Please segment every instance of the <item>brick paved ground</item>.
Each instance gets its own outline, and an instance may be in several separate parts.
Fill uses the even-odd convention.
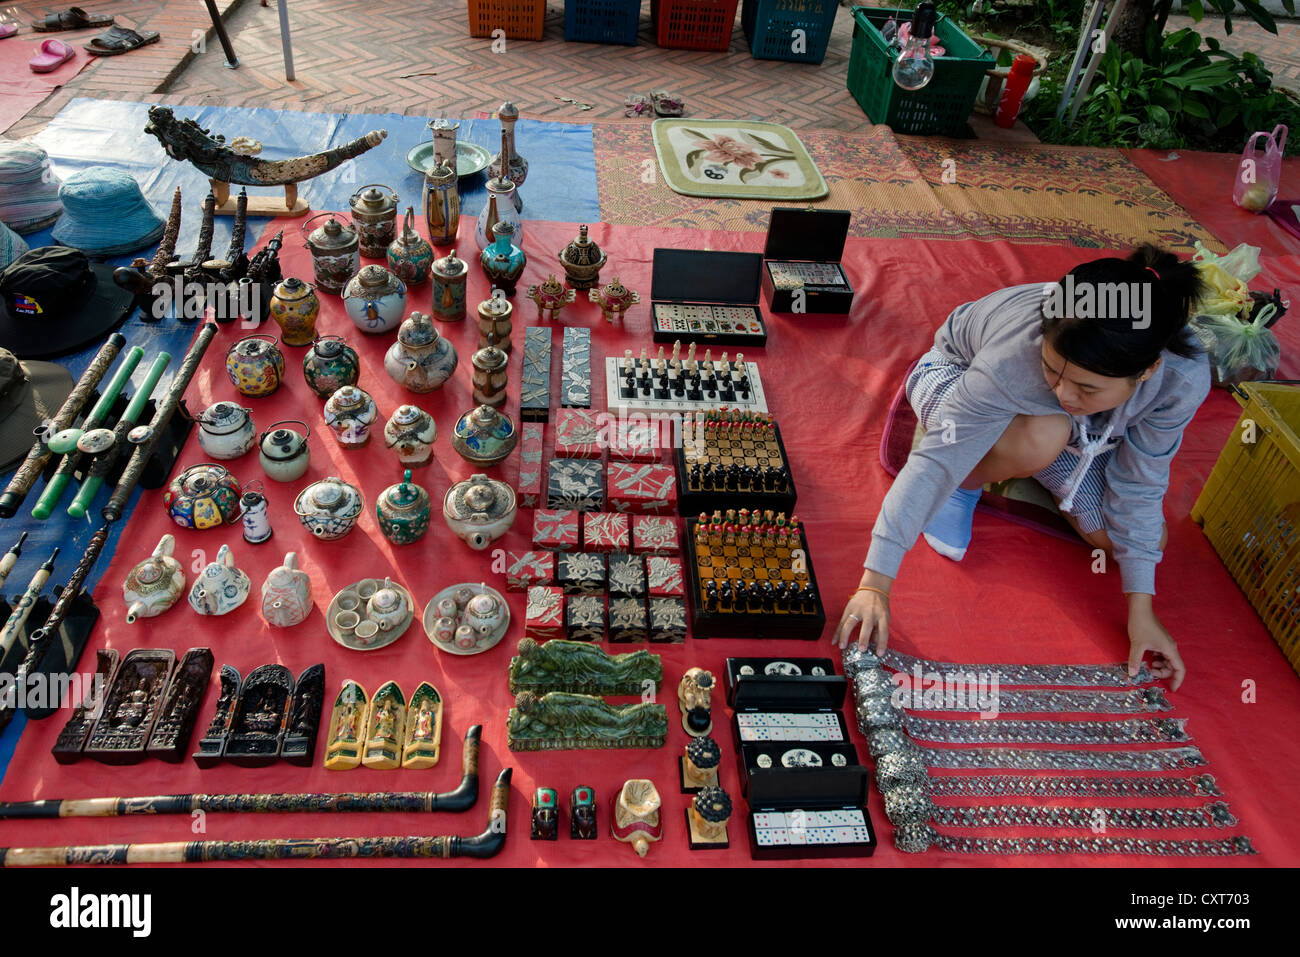
[[[1233,33],[1228,35],[1224,32],[1222,17],[1212,18],[1208,15],[1199,25],[1186,16],[1170,16],[1167,25],[1168,31],[1189,27],[1204,36],[1213,36],[1219,40],[1223,48],[1238,55],[1247,51],[1256,53],[1273,75],[1276,83],[1300,92],[1300,21],[1278,21],[1278,34],[1274,36],[1244,16],[1233,16]]]

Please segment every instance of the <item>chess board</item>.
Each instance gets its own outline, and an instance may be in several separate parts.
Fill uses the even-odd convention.
[[[757,541],[744,545],[696,541],[697,519],[686,519],[687,576],[690,594],[692,635],[697,638],[746,638],[815,640],[821,637],[826,620],[805,536],[801,527],[792,530],[793,539],[783,546]],[[811,601],[775,602],[769,611],[748,601],[721,601],[710,603],[707,599],[710,581],[719,586],[726,581],[732,588],[771,583],[775,586],[809,586],[812,593]]]
[[[742,416],[749,424],[766,427],[744,428],[710,428],[696,418],[683,421],[679,427],[680,441],[675,442],[674,461],[678,478],[678,506],[681,515],[695,515],[729,507],[742,507],[791,513],[798,498],[779,427],[769,416]],[[780,473],[781,488],[765,488],[762,479],[755,476],[738,475],[734,490],[728,483],[701,481],[694,467],[698,464],[703,469],[773,469]]]
[[[682,380],[675,390],[667,377],[648,367],[638,367],[629,386],[628,378],[621,370],[624,358],[610,356],[605,359],[605,373],[607,405],[611,411],[620,408],[630,411],[691,413],[714,409],[721,405],[747,411],[766,412],[768,407],[757,363],[742,360],[730,362],[729,369],[742,372],[748,383],[748,390],[737,390],[728,378],[703,370],[698,388],[687,389],[688,383]]]

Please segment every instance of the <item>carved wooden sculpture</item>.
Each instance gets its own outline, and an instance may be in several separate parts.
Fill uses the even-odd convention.
[[[325,768],[332,770],[346,770],[358,767],[361,762],[361,751],[369,705],[369,698],[364,688],[358,683],[350,679],[345,681],[335,701],[330,721],[325,761]]]
[[[619,841],[630,843],[639,857],[645,857],[651,842],[662,839],[662,828],[660,818],[661,798],[653,782],[646,779],[632,779],[627,781],[614,799],[611,826],[613,836]]]
[[[200,708],[214,662],[212,652],[206,648],[196,648],[188,651],[174,672],[163,699],[158,719],[150,736],[146,751],[148,755],[173,763],[182,762]]]
[[[100,717],[92,729],[84,752],[86,756],[107,764],[133,764],[143,759],[145,746],[162,709],[162,699],[175,665],[175,654],[169,649],[136,649],[125,656],[118,668]]]

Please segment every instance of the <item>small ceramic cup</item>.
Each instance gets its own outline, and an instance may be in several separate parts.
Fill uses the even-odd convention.
[[[436,609],[440,618],[454,618],[459,614],[459,609],[455,599],[448,597],[438,602]]]
[[[357,586],[356,592],[361,600],[368,600],[378,589],[377,583],[372,580],[367,580]]]
[[[360,621],[360,617],[355,611],[349,610],[345,610],[336,614],[334,618],[334,624],[339,631],[345,633],[352,633],[357,627]]]
[[[464,608],[476,593],[472,588],[465,586],[458,589],[455,593],[455,602],[459,608]]]
[[[352,595],[346,595],[338,598],[337,603],[338,608],[343,611],[357,611],[360,603],[358,598]]]
[[[444,616],[437,619],[434,628],[434,634],[436,639],[445,644],[451,644],[454,640],[457,626],[454,617],[448,617]]]
[[[379,626],[373,621],[367,620],[361,622],[356,626],[355,633],[359,640],[367,641],[375,637],[379,630]]]
[[[466,651],[471,650],[476,647],[478,638],[473,628],[467,625],[461,625],[456,630],[454,636],[454,644],[459,648]]]

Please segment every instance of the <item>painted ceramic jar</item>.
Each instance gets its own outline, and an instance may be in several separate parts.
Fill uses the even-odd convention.
[[[269,624],[276,627],[292,627],[306,620],[314,605],[310,578],[306,572],[298,568],[296,552],[288,552],[285,557],[283,564],[270,572],[262,587],[262,615]]]
[[[191,587],[188,598],[191,607],[200,615],[215,616],[224,615],[241,606],[247,598],[251,589],[250,577],[235,566],[233,556],[228,546],[224,544],[220,548],[216,559],[204,569]]]
[[[385,369],[394,380],[412,392],[425,393],[438,389],[450,378],[458,364],[458,355],[450,341],[440,336],[429,316],[414,311],[401,325],[397,340],[386,353],[384,363]]]
[[[335,295],[341,294],[349,280],[361,269],[359,243],[356,229],[349,224],[340,222],[331,214],[319,214],[330,216],[326,222],[306,236],[306,246],[312,257],[316,291],[320,293]],[[302,227],[305,234],[306,226],[320,216],[315,216],[306,221]]]
[[[256,431],[249,409],[227,402],[216,402],[194,418],[200,427],[198,437],[199,445],[209,457],[222,460],[238,458],[250,450],[256,442]]]
[[[565,281],[572,288],[578,290],[591,289],[597,285],[600,271],[607,260],[607,256],[596,243],[588,239],[588,227],[580,224],[578,237],[565,246],[559,254],[558,259],[565,272]]]
[[[494,242],[480,254],[480,263],[494,290],[499,288],[509,297],[515,293],[516,284],[526,264],[526,255],[512,240],[516,234],[515,228],[510,222],[499,222],[493,226]]]
[[[290,482],[300,478],[307,470],[310,464],[310,449],[307,440],[310,434],[310,427],[302,420],[283,420],[274,424],[261,434],[259,444],[259,463],[268,477],[275,481]],[[284,427],[293,424],[303,425],[303,433]]]
[[[405,314],[407,294],[405,283],[382,266],[370,265],[365,267],[347,283],[343,296],[344,310],[358,328],[367,333],[378,334],[386,332],[397,327]]]
[[[281,329],[281,340],[285,345],[297,347],[309,345],[313,342],[315,326],[319,315],[320,301],[311,285],[295,277],[290,277],[277,284],[269,302],[269,315]]]
[[[376,183],[363,187],[351,196],[349,203],[352,221],[357,228],[361,255],[370,258],[383,258],[396,234],[396,219],[398,196],[391,188]]]
[[[364,508],[364,499],[360,490],[337,477],[329,477],[311,484],[299,493],[294,505],[295,512],[304,526],[317,538],[324,541],[333,541],[343,538],[353,527]]]
[[[242,491],[238,482],[230,472],[222,466],[211,463],[203,463],[192,466],[173,479],[163,497],[163,502],[174,522],[184,528],[205,529],[221,525],[239,523],[241,514],[240,501]]]
[[[488,405],[482,405],[462,415],[453,431],[452,445],[456,452],[468,461],[479,466],[491,466],[503,461],[515,447],[518,437],[514,422],[504,413]]]
[[[239,393],[251,397],[265,397],[275,392],[283,381],[285,362],[274,337],[266,335],[251,335],[236,342],[227,353],[226,368],[229,379]]]
[[[455,241],[458,232],[460,217],[460,201],[454,156],[450,163],[440,163],[426,173],[424,185],[424,213],[431,243],[447,244]]]
[[[319,398],[326,399],[341,387],[355,384],[359,378],[360,364],[358,354],[339,336],[319,336],[303,361],[303,374],[308,386]]]
[[[472,357],[472,364],[474,368],[472,398],[478,403],[499,408],[505,403],[508,372],[508,356],[501,350],[490,344],[488,346],[475,352]]]
[[[436,423],[430,414],[415,406],[407,404],[399,407],[385,425],[384,434],[385,445],[396,453],[400,463],[408,467],[418,467],[426,465],[432,460],[434,443],[437,436]]]
[[[443,517],[451,531],[475,550],[482,550],[505,534],[511,527],[517,514],[517,501],[514,491],[507,483],[490,478],[482,474],[476,474],[469,479],[452,486],[445,495],[443,505]]]
[[[398,627],[412,613],[403,594],[394,587],[390,578],[386,578],[383,587],[379,588],[368,600],[366,606],[367,617],[378,625],[381,631],[388,631]]]
[[[402,232],[389,245],[387,249],[388,269],[409,286],[421,284],[429,278],[434,256],[434,251],[430,243],[418,234],[414,227],[414,212],[412,206],[406,210]]]
[[[514,128],[519,116],[518,110],[512,103],[507,101],[499,109],[497,115],[502,127],[502,148],[489,162],[488,171],[489,175],[510,180],[516,186],[514,203],[516,210],[521,211],[523,206],[519,190],[527,178],[528,162],[516,151]],[[501,161],[506,156],[505,163]]]
[[[180,564],[173,556],[175,542],[172,534],[165,534],[160,540],[150,557],[137,564],[128,575],[123,586],[124,600],[127,608],[126,621],[129,625],[139,618],[157,616],[174,606],[184,592],[186,583],[184,571]]]
[[[528,286],[525,296],[537,305],[539,320],[555,320],[562,309],[575,301],[576,293],[573,289],[566,289],[553,273],[544,283]]]
[[[334,433],[340,445],[346,448],[360,448],[368,443],[370,436],[370,427],[378,417],[378,409],[370,395],[356,386],[344,386],[338,390],[327,400],[324,410],[324,421]]]
[[[468,268],[464,260],[458,258],[454,247],[448,255],[434,262],[432,268],[432,314],[435,319],[443,321],[458,321],[464,319],[466,314],[466,291]]]
[[[606,321],[612,322],[617,318],[621,318],[632,305],[639,303],[639,294],[626,288],[617,276],[612,281],[599,290],[593,289],[588,291],[588,300],[599,306]]]
[[[411,469],[406,469],[402,482],[390,486],[381,493],[376,503],[376,512],[381,532],[392,543],[398,545],[410,544],[420,539],[428,530],[431,512],[431,504],[428,492],[417,484],[411,482]]]
[[[476,223],[475,238],[480,249],[485,249],[490,245],[493,235],[493,227],[499,222],[509,222],[515,227],[514,242],[522,248],[524,232],[523,221],[515,205],[515,186],[511,181],[498,178],[491,179],[486,183],[487,199]]]

